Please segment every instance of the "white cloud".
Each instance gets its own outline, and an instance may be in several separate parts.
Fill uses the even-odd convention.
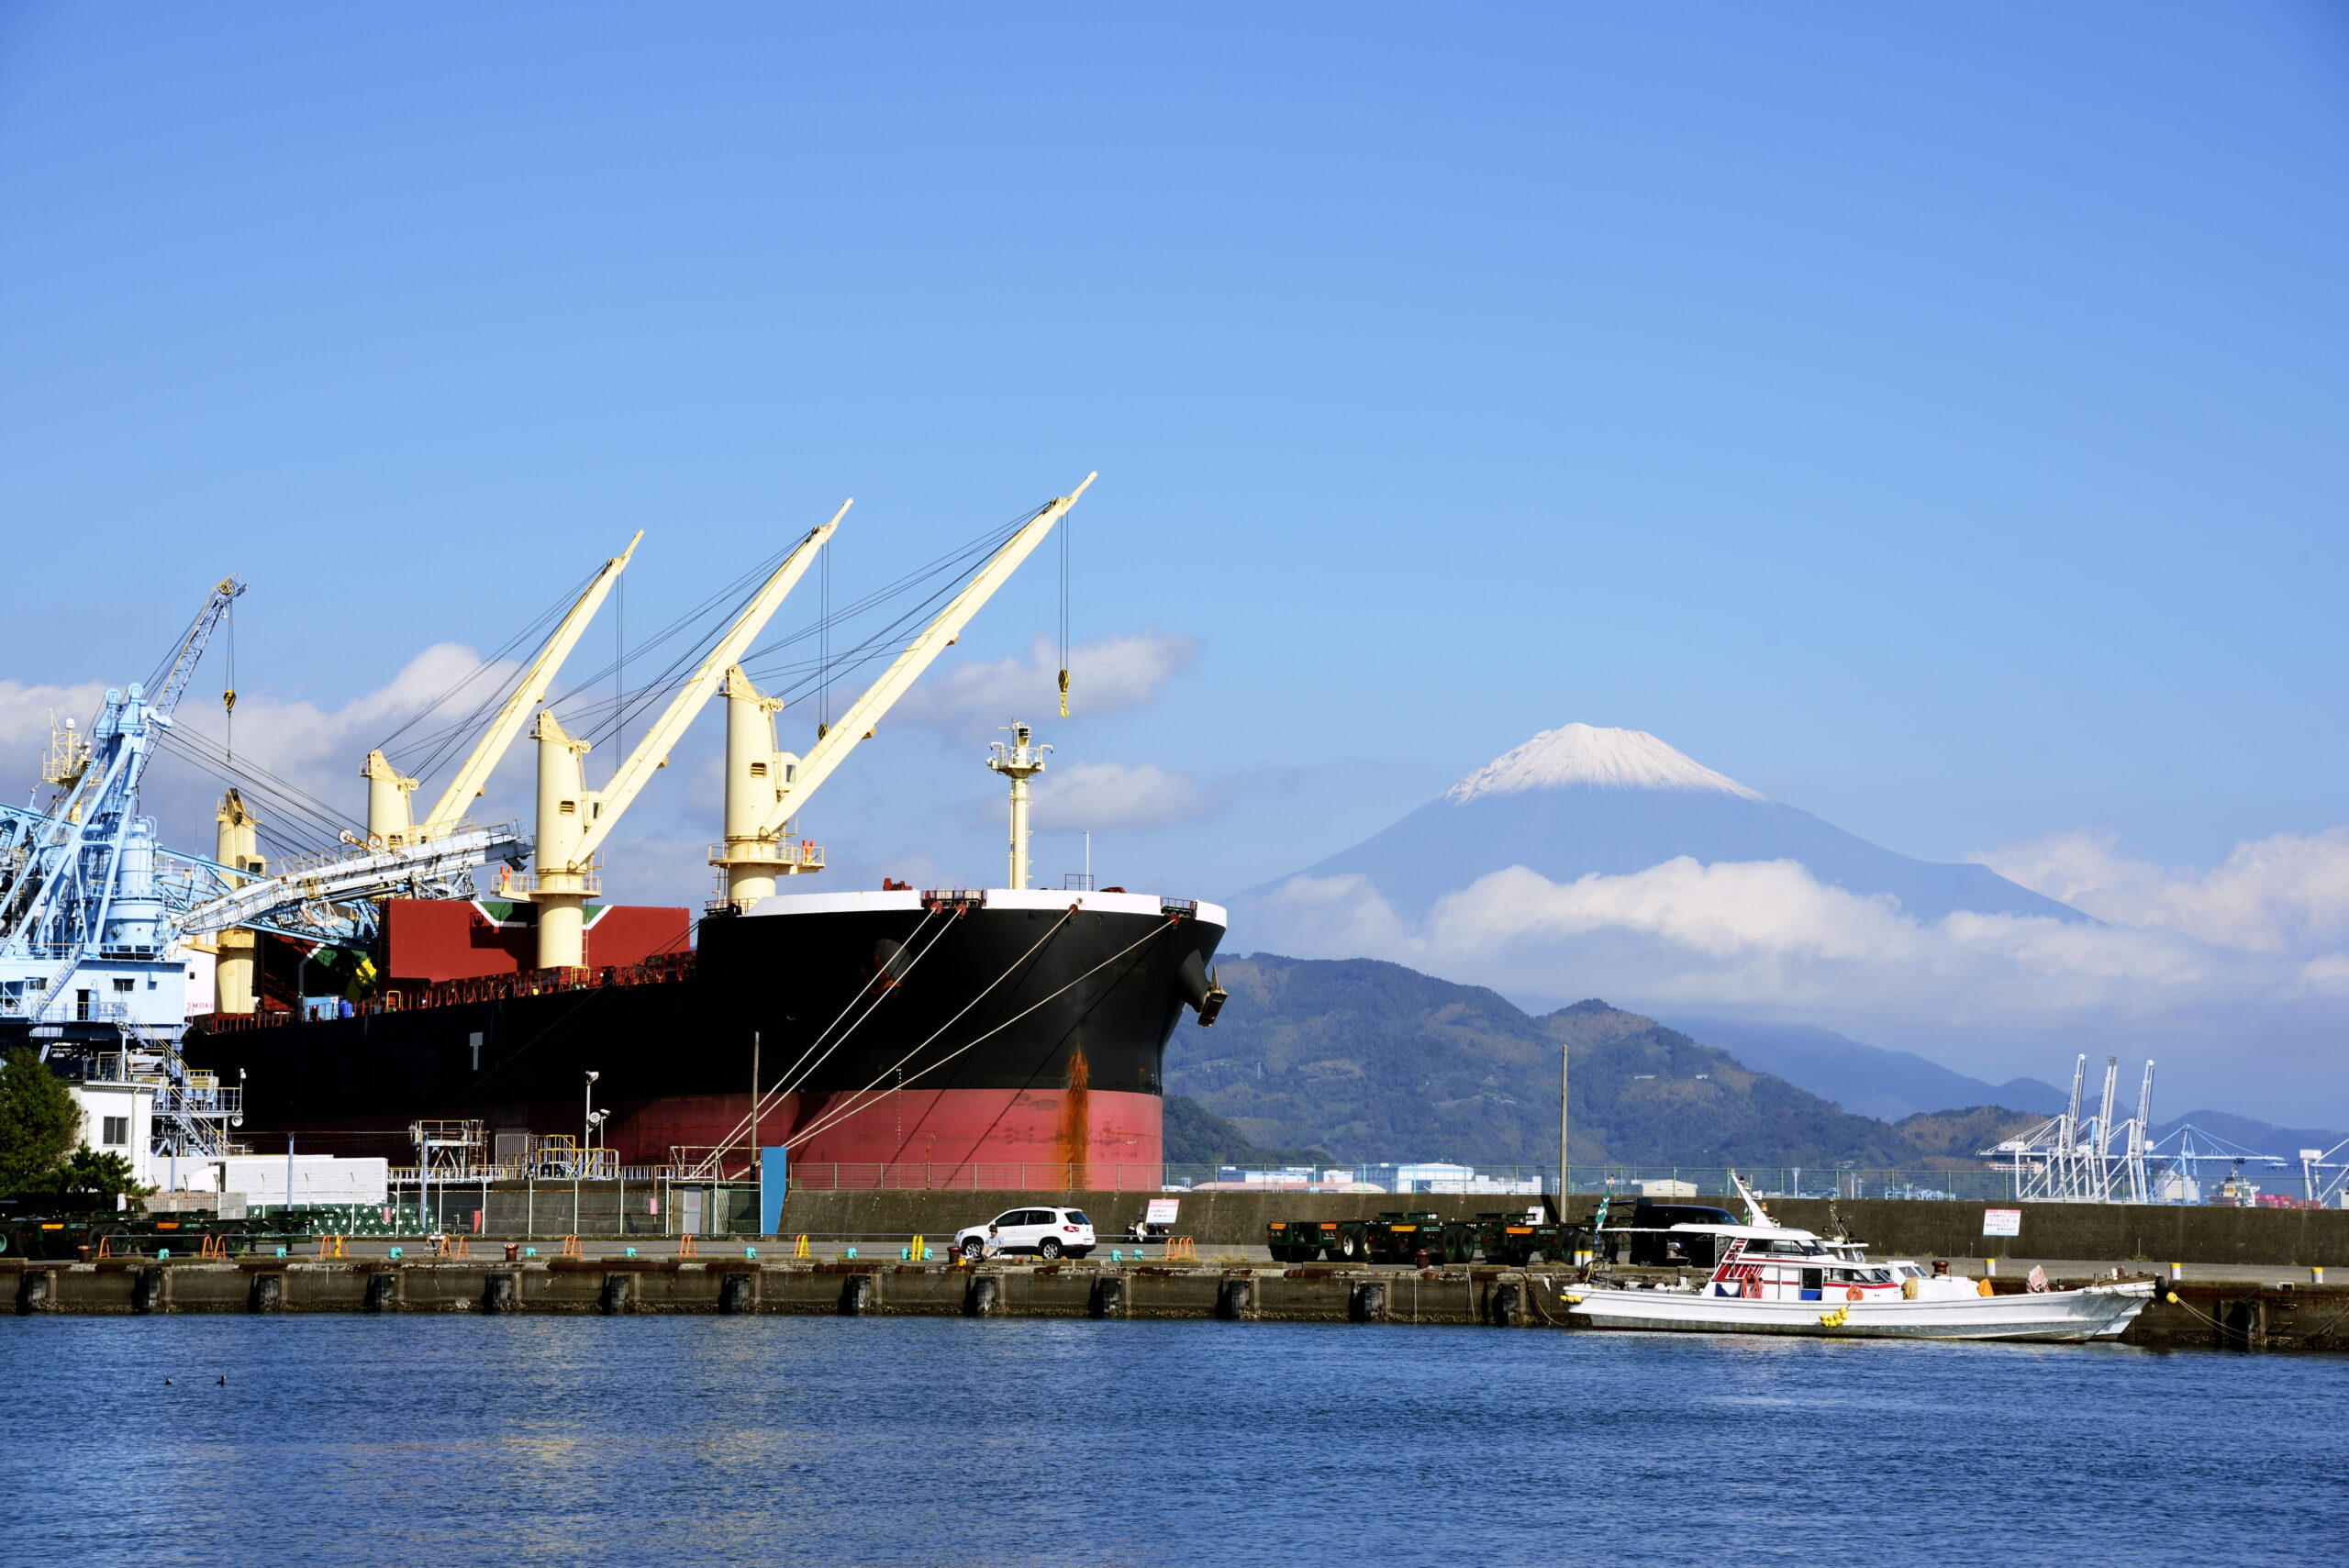
[[[1016,717],[1033,723],[1058,719],[1058,649],[1049,637],[1038,634],[1026,654],[991,662],[966,661],[924,678],[900,699],[885,723],[923,726],[960,737],[990,730]],[[1092,717],[1155,702],[1164,684],[1197,662],[1199,640],[1147,628],[1135,634],[1119,633],[1071,649],[1071,719]]]
[[[475,652],[460,645],[443,642],[418,652],[386,684],[333,709],[252,692],[240,693],[232,732],[237,762],[259,767],[355,822],[364,820],[365,791],[359,773],[367,751],[406,717],[482,665]],[[101,703],[105,687],[98,684],[64,688],[0,682],[0,742],[8,773],[29,782],[47,740],[50,711],[87,723]],[[167,844],[208,853],[214,842],[212,815],[224,783],[163,751],[150,763],[142,793],[144,808],[161,819]],[[174,717],[177,732],[224,744],[232,738],[217,693],[208,685],[184,699]],[[493,689],[507,669],[488,670],[460,699]],[[473,705],[451,705],[445,717],[452,722]],[[434,793],[428,785],[418,808],[429,808]],[[444,716],[435,713],[423,727],[436,726]]]
[[[2336,1043],[2349,1029],[2349,952],[2277,951],[2279,930],[2301,940],[2322,927],[2321,874],[2259,872],[2264,856],[2238,854],[2220,874],[2166,873],[2163,889],[2205,889],[2194,898],[2149,899],[2136,906],[2146,924],[2120,923],[2118,900],[2095,910],[2108,924],[1965,912],[1921,921],[1887,897],[1865,897],[1819,882],[1797,862],[1700,863],[1684,857],[1634,873],[1553,882],[1521,866],[1493,873],[1441,898],[1416,925],[1397,913],[1363,877],[1293,878],[1238,914],[1237,942],[1304,957],[1377,957],[1533,1000],[1598,995],[1645,1012],[1733,1013],[1820,1024],[1876,1044],[1915,1050],[1994,1082],[2017,1074],[2060,1077],[2076,1050],[2157,1056],[2171,1093],[2299,1125],[2349,1116],[2349,1072]],[[2237,884],[2304,891],[2249,898]]]
[[[2304,952],[2349,939],[2349,828],[2336,828],[2308,835],[2284,834],[2238,845],[2221,865],[2210,871],[2168,867],[2122,855],[2112,829],[2076,828],[2018,842],[1970,857],[2009,879],[2112,923],[2175,931],[2220,947],[2266,953]]]
[[[20,757],[30,761],[36,750],[44,753],[50,740],[51,717],[61,724],[69,717],[85,725],[103,701],[105,684],[94,682],[68,687],[50,684],[29,685],[11,680],[0,680],[0,744],[13,762]]]
[[[1036,827],[1068,829],[1163,826],[1203,816],[1214,807],[1208,793],[1191,774],[1163,770],[1152,763],[1130,764],[1113,762],[1074,762],[1049,771],[1034,785]]]

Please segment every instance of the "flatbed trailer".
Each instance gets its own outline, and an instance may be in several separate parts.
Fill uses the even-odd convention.
[[[1274,1261],[1297,1263],[1310,1262],[1323,1257],[1332,1262],[1352,1262],[1365,1259],[1367,1252],[1364,1239],[1364,1222],[1349,1220],[1273,1220],[1267,1223],[1267,1245]]]
[[[1524,1267],[1534,1262],[1571,1262],[1576,1252],[1589,1250],[1589,1227],[1564,1226],[1522,1215],[1483,1213],[1476,1218],[1477,1249],[1487,1262],[1512,1267]]]
[[[1364,1240],[1371,1261],[1387,1263],[1413,1263],[1423,1251],[1430,1263],[1455,1264],[1468,1262],[1477,1244],[1477,1227],[1466,1222],[1447,1222],[1433,1211],[1386,1211],[1364,1227]]]

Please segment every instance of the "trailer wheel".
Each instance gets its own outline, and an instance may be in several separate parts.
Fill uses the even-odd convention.
[[[1346,1261],[1353,1261],[1361,1255],[1362,1249],[1359,1237],[1353,1233],[1343,1233],[1332,1251],[1333,1257]]]

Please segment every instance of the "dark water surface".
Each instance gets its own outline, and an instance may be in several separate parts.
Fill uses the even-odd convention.
[[[2223,1563],[2349,1562],[2349,1358],[1434,1329],[931,1319],[226,1317],[0,1319],[0,1473],[9,1503],[0,1557],[21,1562],[387,1562],[1322,1563],[1943,1562]]]

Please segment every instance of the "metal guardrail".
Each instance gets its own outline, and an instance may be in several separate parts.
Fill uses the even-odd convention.
[[[536,872],[501,872],[485,896],[500,898],[526,898],[543,890],[541,875]],[[589,869],[581,872],[551,873],[555,880],[568,884],[556,891],[592,896],[601,895],[602,888],[600,869]]]
[[[707,849],[707,858],[711,864],[755,865],[760,864],[789,865],[822,869],[826,863],[824,848],[807,839],[782,841],[749,840],[711,843]]]
[[[831,1162],[792,1161],[788,1175],[795,1187],[810,1190],[1180,1192],[1199,1191],[1381,1194],[1491,1197],[1498,1207],[1539,1198],[1556,1190],[1556,1167],[1405,1162],[1275,1168],[1176,1163],[955,1162]],[[1903,1169],[1738,1168],[1738,1173],[1764,1199],[1787,1197],[2019,1203],[2010,1171],[1980,1167],[1964,1170]],[[1701,1202],[1735,1207],[1728,1168],[1626,1165],[1572,1168],[1568,1192],[1576,1197]],[[2212,1195],[2211,1203],[2233,1207],[2237,1199]]]

